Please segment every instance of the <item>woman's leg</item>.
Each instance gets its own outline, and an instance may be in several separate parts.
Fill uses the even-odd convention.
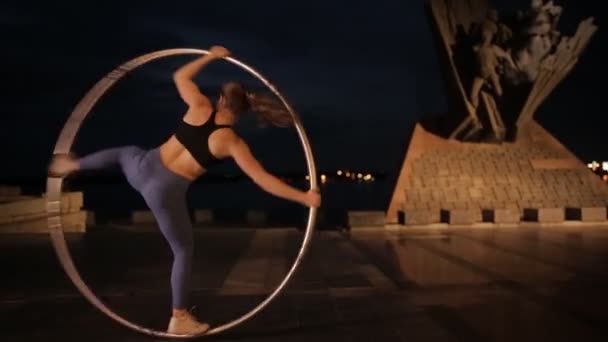
[[[132,169],[128,166],[137,165],[145,150],[133,145],[119,147],[106,149],[92,153],[81,158],[74,158],[66,156],[58,156],[54,157],[49,169],[50,173],[59,176],[64,176],[79,170],[97,170],[120,166],[123,172]]]
[[[202,333],[208,330],[209,325],[197,322],[188,312],[190,305],[191,285],[194,244],[192,225],[187,209],[186,198],[187,183],[185,179],[181,179],[175,175],[169,175],[161,173],[149,180],[141,192],[146,202],[153,213],[161,231],[171,248],[173,255],[173,261],[171,271],[171,281],[173,314],[168,330],[172,333]],[[164,178],[174,178],[169,180]]]
[[[133,145],[125,146],[107,149],[92,153],[76,160],[80,170],[92,170],[105,169],[119,166],[124,169],[131,163],[140,161],[143,151],[145,150]]]
[[[168,243],[174,256],[171,272],[172,303],[174,309],[181,310],[187,310],[189,306],[190,287],[192,270],[192,261],[194,249],[193,232],[185,201],[185,199],[173,199],[171,200],[159,198],[165,194],[149,191],[144,191],[144,197],[153,213],[161,231]]]

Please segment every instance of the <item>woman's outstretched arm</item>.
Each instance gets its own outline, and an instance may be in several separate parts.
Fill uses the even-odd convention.
[[[317,190],[312,190],[305,192],[290,186],[271,174],[267,172],[251,153],[249,147],[242,139],[235,137],[229,144],[230,154],[241,169],[261,188],[265,191],[275,196],[296,202],[308,207],[319,207],[321,202],[320,195]]]
[[[213,61],[227,56],[230,54],[228,50],[220,46],[214,46],[209,49],[209,54],[196,59],[188,63],[181,67],[174,73],[173,78],[181,98],[190,106],[207,106],[211,105],[210,101],[205,95],[201,93],[199,87],[194,83],[193,79],[200,71],[200,70]]]

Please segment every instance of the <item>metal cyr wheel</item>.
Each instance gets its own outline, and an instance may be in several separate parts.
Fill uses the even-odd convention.
[[[73,261],[66,242],[61,221],[61,210],[62,178],[49,177],[46,182],[48,223],[52,243],[61,264],[63,268],[73,283],[87,300],[106,315],[125,326],[139,332],[158,337],[177,338],[192,338],[198,335],[176,335],[140,326],[115,313],[95,295],[81,277]],[[71,114],[61,132],[54,149],[54,154],[65,154],[69,153],[80,127],[93,107],[109,88],[129,72],[144,64],[157,59],[170,56],[192,54],[196,55],[209,54],[207,50],[184,48],[177,48],[157,51],[137,57],[121,65],[97,82],[80,101]],[[314,230],[317,212],[317,208],[310,208],[304,238],[298,254],[288,272],[278,286],[266,298],[250,311],[232,321],[211,329],[203,335],[216,334],[241,324],[254,316],[270,304],[281,292],[295,272],[305,255]],[[256,70],[232,57],[226,57],[225,59],[251,74],[265,84],[282,102],[292,115],[306,158],[311,190],[317,188],[316,168],[309,142],[300,119],[278,90]]]

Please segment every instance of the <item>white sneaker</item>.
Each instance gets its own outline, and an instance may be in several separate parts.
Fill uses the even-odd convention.
[[[207,323],[198,322],[191,314],[185,313],[182,317],[177,317],[173,316],[170,320],[169,326],[167,332],[171,334],[184,335],[197,335],[202,334],[208,331],[210,327]]]

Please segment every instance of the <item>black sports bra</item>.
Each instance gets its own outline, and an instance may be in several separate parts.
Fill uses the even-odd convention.
[[[183,144],[185,148],[189,151],[194,158],[202,167],[207,168],[212,165],[219,163],[222,161],[214,156],[209,149],[209,145],[208,138],[214,131],[220,128],[233,127],[230,125],[219,125],[215,123],[216,110],[214,110],[207,121],[200,126],[190,125],[182,119],[175,132],[175,136],[178,141]]]

